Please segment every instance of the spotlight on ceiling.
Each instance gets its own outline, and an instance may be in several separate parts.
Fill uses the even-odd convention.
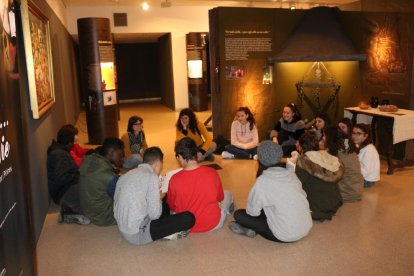
[[[142,2],[141,6],[144,11],[145,11],[149,10],[150,6],[149,6],[148,2],[144,1],[145,2]]]

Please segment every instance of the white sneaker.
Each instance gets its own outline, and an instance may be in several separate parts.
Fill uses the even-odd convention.
[[[225,159],[234,159],[235,157],[234,155],[226,151],[223,151],[222,154],[222,158]]]
[[[184,231],[177,232],[168,236],[167,236],[162,239],[167,240],[177,240],[182,239],[188,236],[190,232],[190,230],[182,230]]]

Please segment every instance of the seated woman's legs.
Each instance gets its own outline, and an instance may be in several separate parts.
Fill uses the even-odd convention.
[[[237,158],[244,159],[252,159],[255,154],[257,154],[257,148],[249,149],[242,149],[232,145],[227,145],[225,148],[226,151],[232,154]]]
[[[214,161],[214,157],[213,154],[214,152],[217,148],[217,144],[214,142],[212,142],[211,146],[209,148],[203,155],[200,161],[205,161],[203,160],[210,161]]]
[[[191,229],[195,223],[195,219],[194,215],[190,212],[186,211],[181,213],[168,216],[164,216],[156,220],[151,221],[150,226],[150,234],[153,241],[157,240],[178,232]]]
[[[262,212],[260,216],[255,217],[247,214],[245,209],[240,209],[236,211],[235,210],[234,217],[236,221],[236,222],[247,228],[249,228],[255,231],[263,237],[268,240],[274,241],[277,242],[282,242],[276,238],[271,231],[267,223],[266,218],[266,217],[263,211]]]
[[[129,169],[137,168],[136,167],[143,162],[141,155],[137,154],[133,154],[127,157],[126,156],[123,166],[123,168],[130,170]]]

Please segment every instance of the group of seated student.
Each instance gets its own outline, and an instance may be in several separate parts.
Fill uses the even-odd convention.
[[[234,211],[232,193],[224,190],[219,175],[213,168],[202,166],[200,162],[210,160],[216,146],[204,125],[198,121],[193,111],[187,108],[180,112],[176,125],[177,131],[175,149],[176,158],[181,168],[168,173],[164,178],[160,176],[163,166],[164,155],[159,147],[148,147],[143,130],[143,119],[133,115],[128,122],[127,132],[122,136],[124,141],[117,138],[106,138],[101,146],[84,154],[79,169],[70,152],[76,141],[77,129],[70,125],[63,126],[49,148],[47,164],[50,195],[54,202],[61,205],[60,222],[91,223],[102,226],[117,224],[121,235],[131,244],[142,245],[160,239],[181,239],[190,233],[214,231],[224,226],[227,215]],[[294,242],[306,236],[312,227],[312,219],[320,221],[330,220],[344,202],[353,202],[361,199],[362,187],[371,187],[379,178],[379,155],[372,143],[369,126],[362,124],[354,125],[345,118],[340,120],[337,126],[329,125],[329,117],[325,114],[318,114],[313,127],[306,129],[295,104],[284,106],[282,116],[271,135],[272,139],[259,142],[256,125],[252,112],[246,107],[239,108],[231,128],[232,143],[226,149],[227,154],[237,158],[256,159],[262,169],[249,193],[246,209],[237,210],[234,214],[234,220],[228,226],[234,233],[254,237],[257,233],[267,239],[276,242]],[[124,162],[130,155],[131,164],[126,167]],[[130,169],[120,176],[120,167]],[[130,152],[129,156],[125,156],[125,151]]]
[[[172,239],[178,239],[187,236],[189,232],[204,232],[216,230],[222,227],[228,214],[234,210],[232,194],[228,191],[224,191],[222,185],[220,177],[213,168],[199,165],[199,158],[200,148],[192,138],[184,137],[176,143],[175,149],[177,160],[183,170],[175,171],[168,183],[168,197],[166,191],[161,189],[160,173],[163,167],[163,153],[159,147],[152,147],[145,149],[141,163],[134,168],[119,177],[119,168],[123,168],[124,150],[124,142],[117,138],[106,138],[101,146],[84,156],[79,170],[69,152],[74,142],[74,132],[66,127],[62,127],[58,134],[58,142],[53,140],[48,159],[48,172],[51,177],[54,173],[68,176],[73,171],[74,178],[69,185],[78,187],[74,194],[76,199],[75,209],[71,207],[73,216],[84,218],[88,222],[72,219],[63,220],[68,223],[75,222],[82,224],[92,223],[99,226],[118,225],[121,235],[130,243],[140,245],[163,238]],[[50,165],[57,164],[54,147],[61,149],[61,155],[65,157],[67,172],[60,172]],[[64,188],[62,179],[54,179],[50,177],[49,186],[54,201],[62,206],[62,200],[55,199],[55,193],[53,188]]]
[[[122,236],[129,242],[136,245],[142,245],[160,239],[179,239],[185,237],[191,232],[207,232],[222,228],[227,215],[232,211],[233,201],[231,193],[223,190],[220,178],[214,169],[204,166],[200,166],[197,160],[198,147],[191,138],[185,137],[178,141],[175,146],[176,157],[182,169],[173,174],[168,184],[168,194],[161,189],[159,176],[163,167],[163,153],[159,147],[150,147],[144,152],[143,163],[120,177],[116,186],[114,210],[115,218]]]
[[[354,127],[348,118],[344,118],[339,121],[337,126],[332,126],[329,116],[325,113],[318,113],[315,117],[313,125],[307,130],[295,103],[283,106],[282,116],[269,136],[274,143],[281,145],[284,157],[288,157],[288,164],[296,173],[306,193],[312,212],[313,219],[322,221],[326,219],[331,219],[343,202],[354,202],[361,199],[362,187],[371,187],[379,178],[379,156],[370,138],[370,130],[368,125],[359,124]],[[255,141],[257,146],[258,139],[254,140],[256,129],[253,115],[247,107],[242,107],[237,110],[236,117],[232,124],[231,139],[233,144],[226,147],[226,151],[222,155],[224,159],[233,158],[244,158],[231,151],[235,146],[233,141],[240,139],[241,134],[250,134],[250,141]],[[265,167],[260,161],[258,176]],[[243,146],[235,149],[242,150]]]

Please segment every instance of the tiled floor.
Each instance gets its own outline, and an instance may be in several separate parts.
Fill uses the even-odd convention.
[[[116,227],[81,226],[73,224],[57,224],[57,207],[52,205],[48,214],[37,246],[38,268],[38,275],[255,275],[414,275],[414,167],[399,170],[392,176],[386,175],[385,163],[383,162],[381,180],[373,188],[365,189],[362,201],[343,205],[333,220],[322,223],[315,222],[310,234],[302,240],[292,244],[277,244],[258,237],[252,239],[234,234],[226,227],[212,233],[192,234],[183,240],[175,241],[158,241],[142,247],[132,246],[122,239]],[[174,125],[178,114],[158,104],[147,103],[122,105],[121,112],[120,131],[126,130],[126,121],[130,115],[135,114],[142,116],[149,145],[160,145],[165,154],[165,172],[177,167],[173,152],[175,134]],[[232,191],[238,207],[245,207],[248,191],[254,182],[257,165],[255,161],[243,160],[223,160],[216,155],[216,163],[224,168],[219,171],[224,187]],[[80,142],[86,142],[84,113],[79,120],[78,125],[81,131]],[[208,111],[197,115],[203,120],[209,116]]]

